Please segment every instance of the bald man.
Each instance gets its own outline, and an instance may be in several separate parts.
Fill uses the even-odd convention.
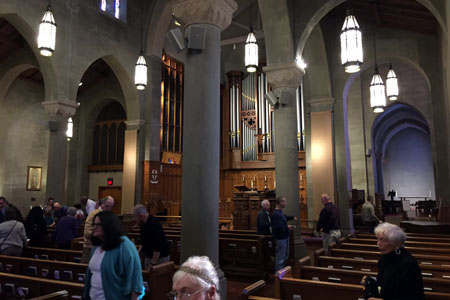
[[[328,249],[330,244],[338,241],[341,236],[340,227],[339,213],[337,208],[332,203],[328,194],[325,193],[321,195],[321,201],[324,207],[320,213],[319,220],[316,228],[318,232],[323,231],[323,247],[327,255],[328,253]]]

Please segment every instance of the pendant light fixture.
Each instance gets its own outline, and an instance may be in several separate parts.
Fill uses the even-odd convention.
[[[389,66],[389,70],[387,75],[386,84],[386,90],[387,96],[389,100],[394,101],[398,99],[399,92],[398,81],[396,74],[393,69],[391,63]]]
[[[252,24],[252,13],[253,5],[251,2],[250,8],[251,10],[250,31],[247,38],[245,45],[245,65],[248,73],[256,72],[258,65],[258,46],[255,34],[254,35]]]
[[[73,121],[71,117],[69,117],[67,124],[67,132],[66,130],[67,141],[70,141],[72,139],[73,135]]]
[[[145,31],[144,26],[145,1],[144,2],[144,9],[142,13],[142,41],[140,54],[136,63],[135,68],[135,83],[137,90],[145,90],[145,89],[147,85],[147,66],[146,61],[144,55],[143,47],[144,41],[144,35]]]
[[[38,49],[40,50],[40,54],[47,57],[52,56],[55,49],[56,31],[56,25],[52,10],[51,4],[49,0],[49,3],[42,19],[39,25],[38,40]]]
[[[360,67],[363,62],[362,36],[359,25],[350,7],[347,11],[347,15],[341,30],[340,38],[341,48],[341,62],[345,69],[345,72],[350,73],[354,73],[360,71]]]
[[[379,113],[383,112],[386,105],[386,101],[385,86],[383,81],[379,73],[377,65],[376,54],[376,45],[375,28],[374,31],[374,45],[375,67],[375,73],[372,78],[370,85],[370,103],[374,113]]]

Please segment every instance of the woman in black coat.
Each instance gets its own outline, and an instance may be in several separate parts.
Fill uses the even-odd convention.
[[[404,243],[406,239],[406,235],[399,226],[388,223],[382,223],[376,227],[375,232],[377,239],[377,244],[382,255],[378,262],[378,274],[376,280],[375,290],[369,300],[425,300],[422,276],[421,270],[416,260],[404,247]],[[366,281],[364,277],[363,281]]]

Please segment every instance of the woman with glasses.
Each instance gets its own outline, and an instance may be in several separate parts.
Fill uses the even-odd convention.
[[[94,217],[91,241],[94,246],[86,273],[85,282],[84,299],[101,300],[133,300],[142,298],[144,291],[140,259],[135,246],[125,235],[119,218],[113,213],[109,211],[101,211]]]
[[[220,300],[220,296],[218,293],[218,287],[219,280],[214,267],[208,257],[204,256],[193,256],[187,259],[173,276],[173,291],[168,294],[170,300]]]

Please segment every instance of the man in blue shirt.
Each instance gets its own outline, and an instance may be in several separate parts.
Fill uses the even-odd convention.
[[[285,267],[288,261],[289,253],[289,230],[290,226],[287,225],[287,221],[293,220],[297,220],[297,218],[292,216],[288,216],[284,215],[282,211],[286,206],[287,202],[285,197],[277,197],[276,202],[276,208],[274,213],[272,216],[272,233],[274,238],[276,242],[276,246],[275,267],[277,271]]]

